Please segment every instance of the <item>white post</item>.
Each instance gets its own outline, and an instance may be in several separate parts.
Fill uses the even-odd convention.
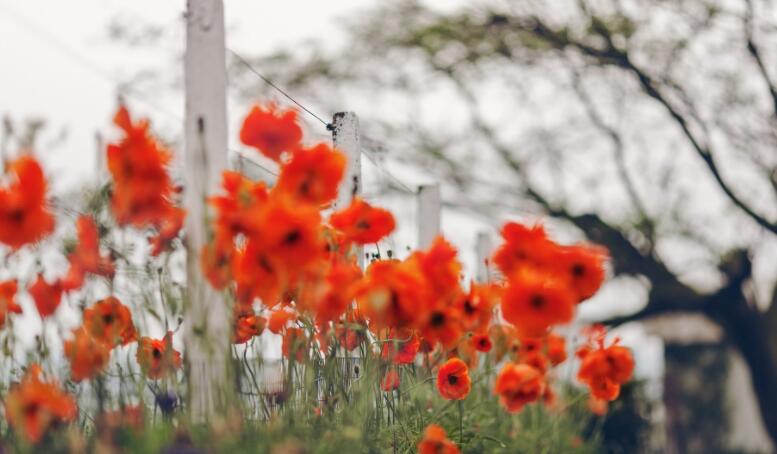
[[[417,198],[418,246],[419,249],[426,249],[431,245],[435,237],[440,233],[441,213],[441,204],[440,187],[438,183],[420,186]]]
[[[354,197],[362,193],[361,150],[358,118],[354,112],[339,112],[334,114],[332,126],[332,132],[334,147],[338,150],[346,154],[347,158],[346,170],[342,181],[339,187],[338,196],[333,206],[333,210],[337,211],[346,208]],[[363,248],[359,247],[355,252],[359,266],[363,268],[364,264]]]
[[[489,272],[491,267],[490,260],[491,249],[492,249],[491,237],[489,233],[484,231],[482,231],[477,233],[475,251],[477,260],[476,273],[476,281],[480,283],[485,283],[489,281]]]
[[[203,423],[225,408],[230,391],[229,372],[230,312],[222,295],[213,289],[202,276],[198,258],[202,247],[209,241],[207,196],[217,192],[222,172],[227,166],[226,74],[225,35],[222,0],[187,0],[187,27],[185,61],[185,94],[186,98],[185,133],[185,207],[187,214],[185,229],[187,254],[187,282],[184,337],[189,391],[189,411],[194,422]]]

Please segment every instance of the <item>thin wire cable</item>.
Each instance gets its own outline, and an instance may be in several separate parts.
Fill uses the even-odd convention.
[[[404,191],[410,194],[417,194],[418,191],[412,189],[399,179],[392,174],[380,161],[369,152],[362,148],[361,151],[364,156],[366,156],[369,161],[373,163],[377,169],[390,179],[392,180],[395,185]]]
[[[225,48],[247,68],[264,82],[276,90],[307,113],[323,124],[327,130],[331,130],[333,127],[331,123],[325,121],[318,115],[299,102],[285,91],[259,72],[243,57],[235,51],[229,48]]]

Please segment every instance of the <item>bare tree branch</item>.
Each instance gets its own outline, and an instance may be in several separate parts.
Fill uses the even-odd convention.
[[[766,84],[772,99],[773,114],[777,119],[777,90],[769,75],[761,53],[754,40],[754,6],[751,0],[745,0],[746,6],[746,13],[744,23],[747,46],[747,50],[755,62],[763,79]]]

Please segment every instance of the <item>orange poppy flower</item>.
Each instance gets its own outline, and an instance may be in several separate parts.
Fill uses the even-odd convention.
[[[417,267],[413,263],[390,260],[373,261],[368,267],[364,278],[359,285],[356,296],[360,312],[367,317],[375,328],[409,328],[417,326],[428,317],[428,308],[431,295],[424,279]]]
[[[435,295],[440,305],[446,306],[455,302],[463,292],[459,283],[462,266],[457,257],[457,251],[443,236],[437,236],[428,250],[415,252],[408,260],[408,262],[417,262],[419,268],[426,279],[429,287]]]
[[[554,366],[561,364],[567,359],[566,343],[565,338],[554,333],[549,333],[546,339],[546,353],[548,358]]]
[[[493,345],[490,338],[488,334],[484,332],[485,333],[477,333],[473,335],[470,341],[473,348],[477,351],[487,353],[492,349]]]
[[[216,235],[232,238],[239,234],[244,234],[250,236],[258,232],[261,226],[257,226],[255,218],[256,210],[270,197],[265,182],[253,182],[238,172],[225,170],[222,174],[222,187],[226,193],[222,195],[210,197],[208,201],[217,213],[215,224]]]
[[[55,222],[54,218],[47,206],[46,199],[47,183],[41,167],[35,158],[29,155],[25,155],[8,164],[8,171],[15,177],[8,187],[0,187],[0,242],[14,249],[39,241],[54,230]]]
[[[423,438],[420,442],[417,447],[419,454],[460,454],[459,448],[451,441],[447,437],[447,435],[444,429],[438,425],[434,424],[430,424],[425,429]]]
[[[288,311],[284,309],[278,309],[270,313],[268,327],[271,332],[275,334],[282,334],[286,330],[289,321],[294,321],[297,319],[297,315],[295,313]]]
[[[12,313],[20,314],[22,311],[21,307],[16,302],[15,298],[18,288],[17,280],[1,281],[0,284],[0,329],[4,326],[7,314]]]
[[[452,348],[459,340],[463,334],[459,318],[459,313],[455,307],[443,307],[445,308],[433,309],[430,314],[421,330],[422,336],[430,345],[434,345],[438,342],[446,349]]]
[[[574,296],[563,282],[547,274],[526,270],[522,270],[512,276],[508,282],[501,303],[503,317],[515,326],[524,336],[541,336],[552,326],[570,322],[574,316],[575,302]]]
[[[620,386],[631,378],[634,368],[634,362],[630,349],[618,345],[611,346],[591,351],[582,360],[577,376],[580,381],[589,386],[594,397],[608,401],[616,400],[620,392]]]
[[[505,241],[494,254],[493,261],[505,276],[511,275],[519,269],[528,265],[533,267],[540,263],[545,263],[547,255],[554,251],[556,246],[547,238],[544,228],[540,225],[529,227],[513,222],[509,222],[502,227],[501,234]]]
[[[509,363],[503,367],[497,377],[494,392],[500,396],[500,401],[507,411],[511,413],[519,412],[526,404],[537,401],[543,395],[545,388],[545,383],[544,378],[540,372],[532,366],[525,364],[517,364]]]
[[[110,346],[101,340],[93,337],[91,333],[83,327],[73,331],[74,338],[64,341],[64,352],[70,363],[71,367],[71,378],[75,381],[80,381],[93,378],[102,372],[106,367],[110,358]]]
[[[40,273],[35,282],[28,288],[28,292],[32,297],[34,301],[41,318],[45,318],[52,315],[59,307],[64,289],[61,281],[58,280],[51,284],[46,281]]]
[[[388,332],[388,337],[383,344],[381,352],[381,356],[383,360],[390,361],[395,364],[413,364],[420,347],[420,339],[414,331],[407,329],[393,329]]]
[[[84,215],[79,217],[76,222],[78,242],[75,250],[69,254],[68,258],[69,262],[69,270],[63,281],[64,288],[68,290],[74,290],[80,288],[83,284],[85,274],[90,273],[107,277],[112,278],[115,272],[114,265],[109,257],[100,256],[99,245],[99,238],[97,226],[92,217]]]
[[[173,186],[167,168],[172,158],[172,153],[156,141],[149,132],[149,123],[145,120],[133,122],[128,111],[121,105],[114,117],[114,122],[125,135],[119,143],[107,145],[107,166],[113,178],[112,209],[117,221],[120,225],[130,225],[140,228],[148,226],[159,226],[160,221],[166,218],[173,208],[171,200],[176,190]]]
[[[390,368],[392,369],[387,370],[381,383],[381,389],[386,392],[390,392],[399,388],[400,386],[400,376],[398,372],[395,368]]]
[[[131,313],[128,307],[124,305],[116,298],[111,296],[97,302],[92,307],[85,309],[83,314],[84,326],[88,332],[97,339],[105,343],[111,348],[118,345],[126,345],[137,339],[137,332],[133,323]]]
[[[341,232],[345,243],[367,244],[376,243],[392,232],[395,228],[395,220],[391,212],[381,208],[374,207],[358,197],[354,197],[350,205],[343,210],[333,213],[329,219],[330,225]]]
[[[298,362],[304,361],[307,351],[308,345],[308,341],[306,333],[302,328],[290,327],[285,330],[282,341],[282,352],[285,357],[290,360],[293,358]]]
[[[288,272],[297,272],[320,264],[325,248],[320,223],[320,214],[317,208],[297,203],[287,197],[272,197],[261,207],[257,221],[262,227],[260,235],[252,237],[250,243],[256,243],[264,251],[274,257],[275,261],[286,267]]]
[[[233,343],[238,344],[242,344],[247,342],[255,336],[261,335],[267,322],[265,318],[252,314],[243,314],[236,317],[235,324]]]
[[[604,263],[608,256],[607,250],[597,246],[575,245],[560,248],[551,265],[551,269],[569,282],[578,302],[588,299],[598,291],[605,279]]]
[[[41,440],[48,429],[58,423],[64,423],[75,419],[77,412],[77,408],[75,400],[59,388],[56,383],[42,380],[40,367],[35,364],[30,366],[25,376],[20,383],[12,385],[5,399],[6,417],[10,426],[23,438],[35,445]]]
[[[263,107],[257,105],[253,106],[243,122],[240,133],[240,139],[243,144],[256,148],[266,156],[276,161],[280,161],[281,153],[297,148],[302,138],[302,130],[297,122],[297,114],[296,110],[279,111],[274,103]]]
[[[464,329],[472,331],[478,331],[487,327],[493,315],[493,309],[498,300],[498,296],[496,286],[489,284],[477,284],[472,282],[468,293],[460,296],[457,301],[461,322]]]
[[[348,351],[351,351],[357,348],[360,344],[366,340],[366,322],[354,311],[350,311],[346,316],[345,322],[336,326],[336,334],[340,345]]]
[[[440,395],[447,400],[461,400],[467,397],[471,389],[471,380],[468,373],[468,367],[460,358],[451,358],[439,368],[437,379],[437,385]]]
[[[157,232],[155,236],[149,238],[149,242],[152,248],[151,253],[152,256],[157,256],[169,248],[174,239],[178,237],[185,221],[186,211],[177,207],[172,206],[156,221]]]
[[[534,351],[534,352],[522,354],[518,357],[518,363],[522,364],[526,364],[533,367],[541,373],[544,374],[548,371],[550,361],[548,359],[541,351]]]
[[[323,293],[316,304],[316,320],[318,324],[323,324],[330,321],[334,321],[338,319],[344,314],[354,298],[356,288],[356,284],[362,275],[361,270],[355,262],[337,260],[329,269],[322,285]]]
[[[145,374],[152,379],[158,379],[163,378],[174,372],[181,367],[181,353],[173,349],[172,342],[172,332],[168,332],[163,339],[154,339],[147,337],[140,338],[136,355],[136,360]]]
[[[311,148],[297,148],[290,160],[283,165],[274,190],[288,195],[301,202],[316,205],[325,205],[331,202],[336,198],[339,184],[345,171],[346,159],[345,155],[338,151],[331,149],[327,144],[319,144]]]

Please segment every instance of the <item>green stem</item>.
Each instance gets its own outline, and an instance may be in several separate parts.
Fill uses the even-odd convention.
[[[459,400],[458,402],[459,416],[459,433],[460,447],[463,446],[463,408],[464,404],[463,400]]]

